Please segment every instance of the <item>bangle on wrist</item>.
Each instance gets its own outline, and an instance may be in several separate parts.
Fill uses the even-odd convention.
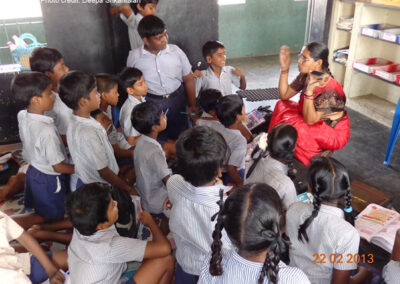
[[[283,70],[281,69],[280,73],[283,74],[288,74],[289,70],[290,69]]]
[[[314,100],[314,97],[312,96],[306,96],[305,94],[305,99],[312,100]]]

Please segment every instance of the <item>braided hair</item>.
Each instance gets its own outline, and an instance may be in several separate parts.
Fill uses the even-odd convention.
[[[310,216],[300,225],[298,233],[298,240],[308,242],[309,240],[306,230],[311,223],[318,215],[322,201],[335,201],[344,198],[344,205],[345,219],[354,226],[354,217],[352,213],[351,199],[350,182],[349,176],[347,171],[343,164],[333,158],[327,157],[321,157],[314,160],[311,165],[308,172],[308,181],[314,197],[313,206],[313,210]]]
[[[212,219],[218,218],[213,235],[213,242],[211,246],[212,254],[209,271],[214,276],[223,274],[223,270],[221,265],[222,257],[221,251],[222,247],[221,238],[221,232],[224,228],[233,245],[237,247],[239,251],[244,251],[254,254],[258,254],[267,251],[266,258],[259,275],[258,284],[264,283],[265,276],[272,283],[278,283],[278,278],[280,255],[287,251],[289,244],[281,237],[280,226],[280,222],[282,210],[282,205],[279,196],[273,188],[265,184],[259,183],[242,185],[226,199],[225,205],[223,204],[221,192],[219,201],[220,211]]]
[[[293,181],[295,178],[295,171],[293,168],[294,154],[294,150],[296,145],[297,137],[297,133],[296,129],[292,126],[288,124],[279,124],[272,129],[267,138],[267,147],[264,151],[257,145],[251,155],[252,160],[253,158],[253,163],[250,167],[246,175],[247,179],[252,173],[261,159],[261,158],[265,158],[268,154],[273,158],[277,160],[281,161],[288,166],[288,175]]]
[[[329,50],[325,43],[321,42],[311,42],[306,45],[306,47],[310,52],[311,57],[316,61],[320,59],[322,60],[322,69],[326,72],[333,78],[335,78],[334,77],[331,72],[329,66],[329,62],[328,58],[329,54]]]

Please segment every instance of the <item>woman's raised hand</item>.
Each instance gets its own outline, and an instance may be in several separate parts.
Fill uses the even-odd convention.
[[[291,62],[291,58],[290,49],[288,46],[282,46],[280,50],[279,58],[280,60],[281,70],[284,71],[288,71],[290,67]]]

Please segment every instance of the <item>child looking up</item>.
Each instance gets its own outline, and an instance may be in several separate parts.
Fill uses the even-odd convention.
[[[74,173],[74,166],[66,163],[66,154],[64,145],[51,117],[44,115],[45,111],[51,110],[53,106],[55,98],[53,93],[51,92],[52,86],[51,80],[45,75],[39,72],[24,72],[17,75],[13,80],[11,84],[11,89],[16,99],[24,104],[27,108],[18,113],[19,134],[22,142],[24,159],[29,165],[26,175],[25,194],[24,202],[26,207],[35,209],[35,214],[29,215],[28,225],[22,225],[26,229],[36,223],[41,223],[47,220],[52,220],[64,218],[64,198],[66,193],[69,188],[66,175]]]
[[[135,148],[134,164],[136,175],[136,186],[140,196],[142,207],[146,210],[155,215],[159,215],[163,213],[163,204],[167,197],[167,193],[165,185],[171,174],[171,170],[168,166],[163,149],[157,140],[158,134],[166,129],[167,125],[167,120],[166,115],[162,110],[162,106],[152,101],[148,101],[137,105],[132,109],[131,121],[133,126],[141,135]]]
[[[158,2],[158,0],[142,0],[140,1],[133,2],[132,7],[128,4],[119,4],[112,5],[110,9],[111,14],[119,14],[122,21],[126,24],[128,28],[128,32],[129,36],[130,46],[132,50],[143,46],[143,42],[137,30],[138,25],[142,18],[149,15],[155,15]]]
[[[68,125],[71,119],[72,110],[66,106],[64,102],[60,98],[58,94],[58,86],[60,78],[69,71],[60,52],[56,49],[45,47],[37,47],[31,54],[29,59],[31,70],[43,73],[52,80],[52,91],[55,97],[53,108],[45,112],[45,114],[53,118],[56,126],[65,145],[66,145],[66,133]]]
[[[243,90],[246,88],[246,81],[245,76],[240,69],[229,66],[225,66],[226,57],[225,52],[225,47],[220,41],[208,41],[203,46],[202,50],[204,58],[209,65],[209,68],[196,74],[202,75],[196,78],[196,95],[202,90],[209,89],[218,89],[224,96],[234,94],[232,90],[232,84]]]
[[[247,149],[247,143],[245,138],[241,133],[239,129],[240,126],[245,117],[245,108],[242,99],[236,95],[229,95],[220,99],[216,107],[217,117],[224,127],[221,133],[225,140],[228,146],[226,163],[226,167],[222,177],[225,185],[230,184],[239,185],[243,184],[245,171],[245,157]]]
[[[123,89],[127,94],[128,96],[126,100],[121,108],[119,121],[125,136],[130,145],[135,146],[139,137],[140,137],[140,133],[133,127],[131,121],[131,117],[132,109],[137,105],[145,101],[144,95],[146,96],[148,88],[142,73],[141,71],[135,68],[129,67],[123,70],[119,76],[120,81]]]
[[[305,274],[297,268],[286,266],[280,259],[280,255],[287,250],[288,245],[281,235],[280,225],[282,221],[282,208],[279,196],[274,189],[265,184],[248,184],[240,187],[223,202],[222,195],[219,203],[220,209],[217,215],[217,221],[213,235],[212,252],[211,259],[205,262],[200,275],[199,284],[236,283],[295,283],[302,284],[310,283]],[[237,249],[228,251],[222,250],[221,233],[223,228]]]
[[[127,66],[137,68],[142,71],[148,87],[149,91],[146,97],[147,101],[151,100],[157,103],[161,104],[164,112],[169,108],[168,117],[168,125],[166,131],[160,135],[159,139],[162,143],[168,140],[176,140],[181,132],[189,127],[187,115],[183,113],[188,111],[193,121],[198,112],[196,104],[194,78],[191,69],[191,65],[185,53],[177,46],[172,44],[168,44],[168,36],[165,24],[161,19],[156,16],[146,16],[140,22],[138,26],[138,31],[144,43],[143,47],[130,51],[127,61]]]
[[[301,202],[294,203],[288,210],[286,214],[286,233],[289,237],[291,242],[290,253],[290,265],[298,267],[306,273],[312,283],[332,284],[347,283],[363,283],[350,276],[351,272],[357,268],[357,263],[349,260],[350,256],[358,254],[360,238],[358,231],[353,227],[354,221],[351,202],[350,182],[347,170],[341,163],[332,158],[318,158],[312,162],[308,174],[309,188],[314,197],[313,204],[308,204]],[[314,262],[315,254],[329,256],[333,254],[337,256],[336,261]],[[339,208],[337,202],[344,198],[344,207]],[[340,255],[347,259],[340,260]]]
[[[60,81],[60,95],[64,102],[74,111],[71,122],[67,131],[67,140],[72,158],[75,164],[76,173],[79,178],[76,188],[78,188],[82,185],[94,182],[107,182],[115,186],[132,194],[136,194],[136,191],[118,176],[119,168],[115,159],[113,150],[106,133],[105,129],[94,119],[90,115],[91,111],[98,109],[100,104],[100,97],[97,91],[95,77],[87,73],[80,71],[71,71],[63,76]]]
[[[144,241],[137,239],[119,236],[114,224],[118,219],[118,203],[111,198],[111,185],[99,183],[91,183],[83,186],[70,195],[66,203],[67,213],[74,227],[73,237],[68,249],[68,261],[71,279],[71,283],[85,283],[118,284],[127,267],[127,261],[143,261],[141,266],[126,284],[169,284],[172,278],[174,263],[170,254],[171,250],[169,242],[164,236],[148,212],[141,212],[138,219],[149,228],[153,237],[153,241]]]
[[[294,178],[293,167],[294,154],[297,138],[297,131],[293,126],[286,124],[280,124],[273,128],[271,132],[267,134],[267,140],[262,136],[258,145],[251,155],[253,161],[246,175],[246,183],[262,182],[268,184],[276,190],[282,201],[284,209],[287,210],[292,203],[297,202],[297,194],[295,186],[291,178]]]
[[[172,206],[169,224],[177,247],[176,256],[178,265],[176,275],[176,283],[188,284],[197,283],[203,262],[211,251],[210,246],[212,242],[212,232],[215,222],[210,222],[211,218],[218,210],[219,192],[230,190],[230,187],[226,187],[217,181],[221,173],[227,147],[226,142],[220,134],[211,128],[198,126],[183,132],[177,141],[176,148],[176,165],[178,174],[171,176],[167,183],[168,198]],[[222,237],[224,245],[227,249],[231,248],[229,240],[224,232]]]

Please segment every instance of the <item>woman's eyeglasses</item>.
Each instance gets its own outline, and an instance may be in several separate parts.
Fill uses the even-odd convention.
[[[308,61],[312,59],[313,58],[309,58],[300,53],[299,55],[298,53],[298,59],[304,61]]]

